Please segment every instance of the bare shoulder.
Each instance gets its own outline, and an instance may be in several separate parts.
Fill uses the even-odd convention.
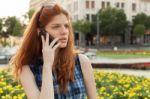
[[[22,68],[22,70],[19,76],[19,79],[22,80],[24,79],[22,78],[25,78],[29,76],[29,78],[34,78],[34,77],[28,65],[24,65]]]
[[[90,62],[89,58],[85,55],[83,54],[77,54],[79,55],[79,59],[82,61],[88,62],[89,61]]]
[[[78,54],[81,65],[82,69],[84,68],[85,70],[85,68],[89,69],[92,68],[91,63],[89,59],[86,55],[82,54]]]

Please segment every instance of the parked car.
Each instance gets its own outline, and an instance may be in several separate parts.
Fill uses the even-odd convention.
[[[6,48],[2,48],[0,52],[0,64],[8,63],[12,56],[16,53],[17,49],[17,47],[4,47]]]

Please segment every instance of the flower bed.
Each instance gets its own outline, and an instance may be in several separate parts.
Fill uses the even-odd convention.
[[[98,70],[96,71],[95,72],[95,78],[97,89],[98,99],[150,99],[150,79],[142,77],[131,76],[123,74],[115,73],[111,73],[99,72]]]
[[[4,70],[0,71],[0,99],[27,99],[26,94],[25,96],[24,90],[21,85],[17,83],[13,78],[12,80],[12,75],[10,75],[10,71],[12,70],[8,69],[6,70]]]
[[[98,98],[96,99],[150,99],[150,79],[142,77],[131,76],[115,73],[111,73],[99,72],[98,70],[94,70],[94,74],[97,88],[97,92]],[[11,70],[9,69],[4,70],[0,71],[0,99],[27,99],[26,94],[25,96],[24,90],[20,84],[19,84],[15,81],[10,73]]]

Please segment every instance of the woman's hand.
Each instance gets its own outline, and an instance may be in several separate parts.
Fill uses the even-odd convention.
[[[49,42],[49,35],[50,34],[46,33],[46,39],[45,41],[43,36],[41,36],[42,40],[42,46],[43,60],[43,66],[47,67],[51,67],[51,69],[54,61],[55,54],[55,50],[59,47],[60,43],[57,43],[55,46],[55,44],[58,40],[58,38],[55,38],[51,43],[50,45]]]

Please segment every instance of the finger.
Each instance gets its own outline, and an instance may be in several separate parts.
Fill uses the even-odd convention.
[[[49,35],[50,34],[46,33],[46,44],[49,45]]]
[[[45,41],[43,36],[41,36],[42,44],[43,47],[45,43],[44,41]]]
[[[59,38],[55,38],[51,43],[50,45],[51,49],[53,47],[56,42],[57,44],[57,42]]]
[[[55,50],[59,47],[61,43],[60,42],[56,44],[53,48]]]

